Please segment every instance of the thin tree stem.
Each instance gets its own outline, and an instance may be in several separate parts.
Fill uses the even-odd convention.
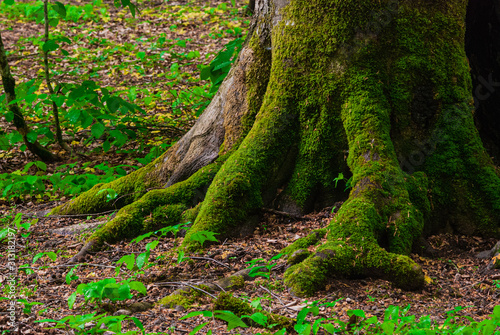
[[[30,151],[44,161],[55,161],[59,159],[58,157],[46,149],[36,141],[33,143],[29,142],[27,135],[31,131],[24,119],[21,109],[17,103],[10,103],[16,99],[15,86],[15,80],[11,74],[2,38],[0,33],[0,69],[3,85],[6,95],[6,102],[10,111],[14,114],[13,123],[18,131],[21,135],[25,144]]]
[[[52,103],[54,119],[54,125],[56,129],[56,136],[58,144],[65,150],[71,154],[72,149],[64,142],[62,137],[62,133],[59,120],[59,114],[57,104],[53,101]],[[54,90],[50,78],[48,58],[48,49],[43,51],[44,62],[45,78],[48,90],[51,95],[54,95]],[[44,28],[44,40],[46,44],[49,40],[49,30],[48,7],[48,0],[44,0],[44,19],[45,23]]]

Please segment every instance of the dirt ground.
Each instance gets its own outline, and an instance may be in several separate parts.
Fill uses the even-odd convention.
[[[433,320],[444,321],[449,311],[463,307],[457,314],[470,316],[477,320],[485,318],[500,301],[499,270],[486,270],[487,261],[474,257],[479,252],[491,248],[496,240],[483,238],[447,235],[430,236],[427,240],[437,252],[432,258],[412,254],[412,258],[422,266],[428,278],[428,282],[422,291],[408,292],[394,287],[387,281],[372,278],[352,279],[332,278],[324,290],[307,299],[301,299],[291,295],[283,285],[282,276],[287,264],[282,260],[277,260],[272,270],[270,279],[260,278],[246,282],[243,288],[233,291],[233,295],[247,301],[261,298],[261,305],[266,310],[292,318],[308,303],[318,301],[322,303],[337,301],[334,307],[321,307],[319,317],[337,317],[347,321],[347,310],[361,309],[369,316],[383,317],[386,308],[393,305],[403,308],[410,305],[409,314],[418,316],[429,315]],[[213,245],[195,259],[177,264],[177,255],[169,252],[181,238],[163,237],[148,259],[154,264],[135,277],[147,286],[148,295],[123,302],[102,304],[97,310],[111,314],[121,309],[129,309],[140,301],[151,308],[132,314],[143,322],[147,333],[183,334],[192,331],[197,325],[207,321],[202,316],[179,320],[190,311],[213,309],[212,299],[204,295],[187,310],[179,306],[170,308],[155,303],[183,285],[194,285],[213,281],[248,267],[248,262],[257,259],[269,260],[284,247],[312,230],[325,226],[333,215],[328,210],[306,216],[301,219],[291,219],[275,214],[263,213],[261,223],[252,236],[225,240],[221,245]],[[20,270],[17,283],[18,297],[42,304],[33,306],[30,314],[18,312],[21,334],[59,334],[62,330],[45,330],[51,323],[35,323],[34,320],[51,319],[58,320],[70,314],[87,314],[96,310],[96,304],[83,304],[83,297],[78,296],[74,309],[69,311],[67,300],[79,284],[115,277],[115,262],[125,255],[138,254],[145,251],[145,245],[155,239],[148,238],[138,243],[122,242],[116,245],[110,245],[101,252],[89,254],[74,274],[80,278],[67,285],[64,278],[71,267],[64,263],[83,246],[85,234],[67,235],[56,234],[53,230],[71,225],[95,222],[96,218],[79,218],[63,216],[41,218],[29,229],[30,235],[26,238],[18,236],[18,266],[28,264],[34,272],[29,275]],[[215,334],[254,334],[258,330],[247,328],[228,332],[223,321],[214,321],[209,325]],[[16,209],[29,215],[54,206],[54,202],[36,206],[20,206]],[[51,251],[57,253],[57,259],[53,262],[46,257],[31,264],[34,254]],[[0,307],[0,329],[6,329],[7,305]],[[3,273],[7,269],[6,258],[2,257],[0,263]],[[132,274],[122,265],[121,276]],[[0,246],[2,255],[6,254],[6,244]]]

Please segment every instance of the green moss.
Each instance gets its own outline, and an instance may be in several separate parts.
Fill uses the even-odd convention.
[[[199,290],[191,288],[186,288],[184,289],[175,291],[174,293],[168,296],[161,299],[157,304],[171,308],[175,308],[175,306],[181,306],[187,309],[192,307],[196,303],[201,302],[203,298],[208,296],[205,293]],[[209,286],[205,285],[197,285],[196,287],[207,292],[212,292],[212,290]]]
[[[302,249],[298,249],[289,256],[287,260],[287,264],[290,265],[294,265],[299,263],[306,259],[306,258],[310,256],[310,252],[309,252],[306,250]]]
[[[177,204],[175,205],[167,205],[161,206],[154,208],[150,216],[146,217],[143,222],[143,231],[151,231],[159,229],[167,226],[171,226],[176,224],[180,222],[186,209],[186,205],[182,204]]]
[[[174,308],[177,306],[181,306],[185,308],[186,309],[191,308],[195,301],[194,297],[190,297],[186,295],[182,294],[173,294],[168,296],[161,299],[158,303],[160,305],[165,306],[169,308]]]
[[[295,252],[300,249],[306,249],[310,246],[315,245],[326,235],[328,229],[324,228],[322,229],[318,229],[313,231],[305,237],[299,239],[294,242],[290,245],[281,250],[281,252],[290,256]]]
[[[201,202],[194,207],[186,210],[182,215],[182,217],[181,222],[186,223],[190,223],[194,222],[199,212],[202,203]]]
[[[245,285],[245,281],[243,276],[231,276],[230,279],[231,285],[226,288],[231,289],[240,289],[244,287]]]
[[[165,189],[156,189],[148,192],[143,197],[131,204],[124,207],[119,211],[114,219],[107,223],[90,237],[89,240],[94,242],[94,248],[99,247],[105,241],[111,243],[119,240],[125,238],[135,237],[142,233],[156,229],[163,225],[172,225],[179,222],[185,209],[192,205],[193,200],[202,192],[211,181],[220,167],[220,163],[216,162],[199,170],[189,178],[170,187]]]
[[[247,303],[237,298],[233,297],[231,293],[221,292],[217,298],[214,303],[214,310],[230,311],[239,317],[246,315],[251,315],[257,312],[264,314],[268,319],[268,324],[277,324],[271,328],[274,330],[285,328],[289,331],[293,330],[294,321],[290,319],[283,316],[272,313],[266,311],[254,309]],[[247,322],[248,318],[243,321]]]

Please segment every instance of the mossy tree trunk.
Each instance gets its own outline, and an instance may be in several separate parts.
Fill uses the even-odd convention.
[[[471,78],[464,42],[467,0],[410,1],[382,0],[256,0],[254,20],[238,62],[224,82],[211,104],[192,129],[174,146],[150,165],[110,184],[97,186],[74,200],[54,209],[52,213],[91,213],[109,209],[105,193],[98,190],[113,188],[121,195],[118,215],[92,236],[87,247],[92,248],[163,225],[193,221],[182,246],[192,250],[198,247],[189,237],[195,232],[209,230],[225,236],[251,232],[262,207],[270,207],[292,213],[303,213],[345,200],[327,229],[296,242],[285,250],[291,253],[315,244],[315,251],[287,270],[284,281],[296,294],[308,295],[321,288],[331,275],[359,276],[368,274],[387,278],[402,288],[418,288],[424,284],[422,269],[407,256],[415,240],[424,233],[451,228],[460,233],[500,235],[500,179],[474,125]],[[340,174],[352,176],[350,193],[335,185],[335,178]]]

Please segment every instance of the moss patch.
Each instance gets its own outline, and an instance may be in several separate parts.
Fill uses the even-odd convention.
[[[290,319],[283,316],[252,308],[249,304],[237,298],[233,297],[231,293],[221,292],[217,298],[214,303],[214,310],[221,310],[230,311],[239,317],[246,315],[251,315],[257,312],[264,314],[268,319],[268,324],[277,324],[271,329],[276,330],[285,328],[289,331],[293,330],[294,321]],[[244,319],[247,324],[249,319]],[[252,326],[258,326],[257,324]]]

